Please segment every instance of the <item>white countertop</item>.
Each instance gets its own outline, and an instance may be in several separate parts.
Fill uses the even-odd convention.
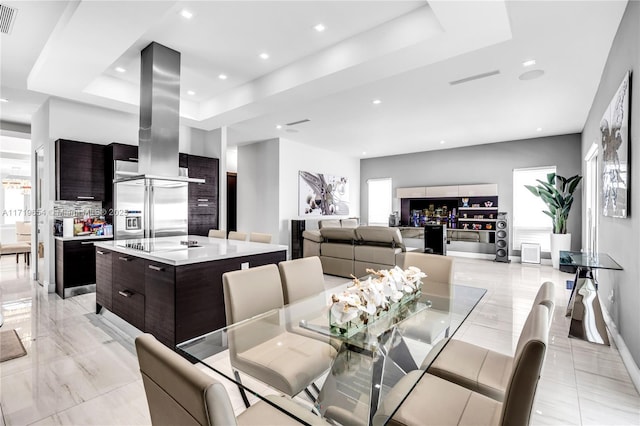
[[[57,240],[64,241],[74,241],[84,240],[105,239],[113,239],[113,235],[104,236],[104,235],[99,236],[93,235],[86,235],[84,236],[65,237],[57,236],[53,237]]]
[[[106,241],[96,242],[95,246],[109,250],[158,262],[176,266],[220,260],[237,257],[285,251],[289,248],[285,245],[268,244],[212,238],[190,235],[188,236]],[[154,245],[154,249],[147,251],[125,247],[126,244],[137,244],[137,243]],[[199,246],[189,248],[180,245],[180,241],[196,241]]]

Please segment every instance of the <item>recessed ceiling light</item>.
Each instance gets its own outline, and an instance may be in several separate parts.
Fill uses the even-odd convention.
[[[122,67],[116,67],[115,70],[116,71],[120,73],[122,73],[127,72],[125,71],[127,70]]]
[[[222,80],[226,80],[227,79],[227,75],[223,74],[219,74],[218,78]]]
[[[530,60],[525,61],[521,64],[525,67],[528,67],[536,64],[536,60],[535,59],[532,59]]]
[[[186,19],[190,19],[193,17],[193,13],[185,9],[183,9],[180,13],[180,15]]]
[[[320,23],[316,25],[315,24],[314,29],[318,32],[322,32],[327,28],[321,23]]]
[[[5,98],[0,98],[0,102],[5,103],[9,102],[9,100]]]
[[[375,99],[371,102],[375,105],[381,104],[381,100],[379,99]]]
[[[543,129],[540,127],[536,128],[537,133],[538,132],[541,132]]]
[[[192,96],[196,94],[195,91],[189,90],[188,89],[187,94]]]
[[[277,126],[276,124],[276,129],[282,129],[282,125],[278,124]]]
[[[362,155],[366,155],[366,151],[364,151],[363,150]]]
[[[445,144],[445,140],[441,140],[440,143],[441,144]]]
[[[264,60],[268,59],[269,58],[269,54],[265,52],[261,53],[260,53],[259,57]]]
[[[519,76],[520,81],[521,80],[529,80],[536,79],[544,75],[544,71],[539,69],[537,70],[532,70],[524,73]]]

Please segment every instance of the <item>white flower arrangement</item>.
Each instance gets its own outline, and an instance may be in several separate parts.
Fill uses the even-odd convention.
[[[428,276],[416,267],[409,267],[406,271],[396,265],[393,269],[375,271],[367,268],[367,272],[371,274],[367,279],[362,281],[354,277],[353,284],[341,293],[332,295],[332,305],[330,311],[332,322],[338,325],[344,324],[366,314],[372,315],[388,310],[390,306],[401,301],[405,296],[418,294],[422,283],[421,279]]]

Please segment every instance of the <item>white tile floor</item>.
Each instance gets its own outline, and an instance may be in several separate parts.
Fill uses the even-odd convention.
[[[1,330],[16,328],[28,353],[25,357],[0,363],[0,425],[135,425],[151,424],[133,345],[134,329],[125,326],[113,315],[94,315],[95,294],[85,294],[63,300],[54,294],[47,294],[29,278],[31,272],[22,261],[16,265],[14,256],[6,256],[0,260],[0,300],[5,322]],[[563,316],[569,293],[563,285],[571,276],[554,270],[548,266],[493,263],[489,261],[456,258],[456,283],[488,288],[487,294],[457,334],[457,338],[507,353],[513,353],[519,333],[539,285],[548,279],[556,284],[557,305],[551,329],[550,343],[538,389],[531,423],[535,425],[640,425],[640,397],[630,380],[616,348],[596,345],[567,337],[568,320]],[[235,409],[242,410],[242,404],[236,390],[230,387],[230,393]],[[327,286],[343,283],[344,279],[327,276]]]

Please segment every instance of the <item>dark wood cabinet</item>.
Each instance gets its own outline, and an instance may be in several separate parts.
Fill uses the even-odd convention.
[[[56,200],[91,201],[102,201],[105,197],[105,179],[104,146],[95,144],[60,139],[55,142],[56,160]]]
[[[153,334],[156,338],[169,347],[175,346],[175,267],[157,262],[147,261],[145,271],[145,322],[146,332]]]
[[[188,161],[189,177],[205,179],[205,183],[189,183],[188,190],[188,203],[189,207],[188,228],[188,233],[192,235],[207,235],[209,229],[218,229],[219,225],[218,211],[219,199],[219,160],[215,158],[211,158],[192,155],[188,155]]]
[[[222,282],[222,275],[226,272],[241,269],[243,263],[247,263],[252,267],[284,261],[286,257],[286,251],[260,254],[179,266],[174,266],[105,250],[100,248],[98,250],[110,253],[112,261],[112,282],[100,279],[97,284],[96,312],[109,303],[106,295],[110,284],[112,291],[112,312],[142,331],[151,333],[159,340],[172,349],[179,343],[226,326],[226,320]],[[98,271],[102,271],[102,266],[107,267],[107,258],[100,254]]]
[[[302,235],[305,230],[306,223],[305,220],[291,220],[291,259],[297,259],[303,257],[303,237]]]
[[[65,289],[90,284],[96,283],[96,255],[93,243],[97,241],[103,241],[108,239],[100,240],[89,240],[69,241],[55,240],[56,272],[55,271],[56,280],[56,292],[60,297],[65,298]]]
[[[113,252],[100,248],[96,248],[96,252],[95,256],[96,260],[96,302],[99,306],[112,310],[113,285],[112,262]]]
[[[113,296],[112,305],[114,313],[124,319],[135,327],[143,331],[145,330],[145,266],[146,262],[144,259],[119,253],[114,253],[113,262]]]

